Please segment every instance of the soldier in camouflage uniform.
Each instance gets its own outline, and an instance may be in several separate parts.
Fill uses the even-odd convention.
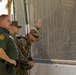
[[[17,45],[17,47],[19,51],[18,50],[19,54],[19,60],[20,64],[17,70],[17,75],[28,75],[28,70],[29,70],[34,66],[34,62],[31,56],[31,49],[30,51],[32,42],[34,42],[38,40],[39,38],[39,30],[41,26],[41,20],[38,20],[38,24],[37,27],[30,30],[30,33],[24,36],[18,36],[14,38],[15,41]],[[15,27],[15,24],[12,23],[12,27],[14,25]]]

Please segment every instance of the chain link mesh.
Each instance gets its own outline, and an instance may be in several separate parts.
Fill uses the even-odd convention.
[[[47,59],[45,60],[50,59],[48,60],[52,59],[65,60],[76,60],[76,0],[29,0],[28,4],[29,6],[29,15],[30,23],[31,27],[36,26],[37,20],[40,18],[42,21],[42,27],[40,31],[40,37],[39,42],[38,40],[35,44],[34,43],[32,47],[33,57],[36,59],[43,59],[41,60]]]

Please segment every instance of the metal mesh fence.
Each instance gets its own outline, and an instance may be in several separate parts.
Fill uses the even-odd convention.
[[[41,60],[47,59],[45,60],[50,59],[66,60],[76,60],[76,0],[30,0],[28,1],[29,9],[29,15],[30,23],[31,27],[36,26],[37,20],[40,18],[42,21],[42,27],[40,31],[40,37],[39,41],[37,41],[34,45],[33,43],[32,50],[32,51],[34,59],[43,59]]]

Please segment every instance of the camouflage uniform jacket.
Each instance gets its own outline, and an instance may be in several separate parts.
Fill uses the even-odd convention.
[[[31,57],[31,49],[30,51],[31,47],[31,42],[29,40],[27,34],[26,37],[20,36],[14,38],[14,40],[17,46],[19,54],[19,60],[21,64],[22,69],[23,68],[25,68],[28,62],[33,60]]]

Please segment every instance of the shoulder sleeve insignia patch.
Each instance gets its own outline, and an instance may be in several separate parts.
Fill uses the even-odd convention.
[[[4,35],[2,34],[0,34],[0,40],[4,40]]]

